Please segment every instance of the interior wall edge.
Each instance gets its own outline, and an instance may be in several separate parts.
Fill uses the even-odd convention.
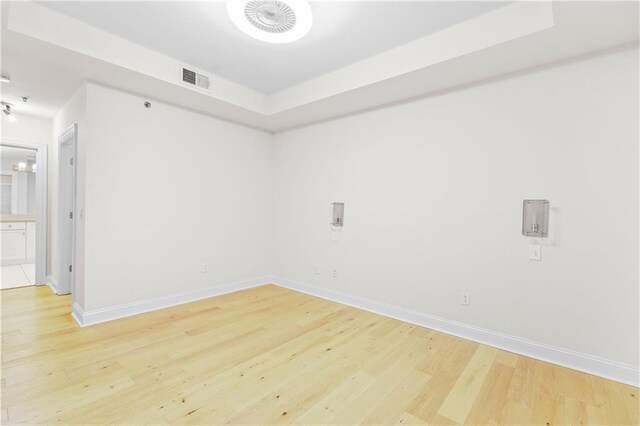
[[[630,365],[586,354],[541,343],[515,336],[412,310],[393,305],[319,287],[309,284],[274,276],[271,280],[273,284],[339,303],[441,332],[546,362],[630,385],[640,387],[640,367]]]

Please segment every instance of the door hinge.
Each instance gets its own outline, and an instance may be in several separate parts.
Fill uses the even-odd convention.
[[[72,167],[74,163],[74,159],[72,158],[70,158],[70,164]]]
[[[72,265],[69,265],[69,272],[72,272]]]
[[[73,212],[70,212],[69,214],[69,218],[72,219],[73,219]]]

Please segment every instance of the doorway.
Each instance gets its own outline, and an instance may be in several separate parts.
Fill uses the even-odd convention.
[[[0,258],[1,277],[0,288],[5,289],[45,284],[47,254],[46,250],[47,158],[47,146],[17,141],[2,139],[0,146],[0,222],[2,242],[2,250]]]

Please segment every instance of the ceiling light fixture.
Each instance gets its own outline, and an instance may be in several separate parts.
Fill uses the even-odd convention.
[[[227,12],[232,22],[244,33],[258,40],[271,43],[289,43],[300,39],[308,33],[312,25],[313,16],[311,8],[307,0],[286,0],[282,1],[264,0],[227,0]]]
[[[8,120],[15,123],[16,119],[15,115],[13,115],[11,109],[11,105],[5,102],[3,102],[0,104],[4,107],[2,111],[7,117]]]
[[[1,76],[0,77],[0,82],[5,83],[10,83],[10,78],[7,76],[3,76],[5,75]]]
[[[13,171],[19,172],[23,172],[36,173],[37,171],[37,167],[36,163],[28,164],[24,162],[19,162],[18,164],[13,166]]]

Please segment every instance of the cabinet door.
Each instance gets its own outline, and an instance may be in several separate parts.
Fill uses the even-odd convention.
[[[3,230],[1,235],[2,239],[1,247],[2,249],[2,260],[17,259],[22,259],[26,257],[26,231],[22,230]]]
[[[30,259],[34,259],[36,255],[36,226],[35,222],[26,222],[26,257]]]

